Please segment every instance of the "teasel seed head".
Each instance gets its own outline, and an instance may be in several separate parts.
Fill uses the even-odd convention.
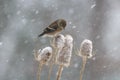
[[[65,38],[65,42],[64,47],[60,50],[58,50],[57,58],[56,59],[56,63],[60,65],[65,65],[63,66],[68,67],[70,64],[70,62],[72,54],[73,43],[73,39],[71,35],[66,35]]]
[[[38,53],[36,60],[44,64],[47,64],[50,60],[52,56],[52,48],[50,47],[46,47],[42,49],[39,49],[37,52],[37,55]]]
[[[85,39],[85,41],[84,39],[82,43],[81,43],[79,56],[83,56],[82,57],[86,56],[87,58],[91,58],[92,56],[92,51],[93,47],[92,42],[91,40]]]
[[[58,35],[54,37],[53,42],[53,47],[58,48],[56,49],[60,49],[64,46],[65,40],[65,39],[64,35],[60,34],[58,34]]]

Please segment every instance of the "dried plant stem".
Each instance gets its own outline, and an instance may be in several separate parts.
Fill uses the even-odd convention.
[[[52,68],[55,62],[56,56],[58,50],[55,48],[54,47],[54,52],[52,56],[52,60],[50,66],[48,77],[48,80],[50,80],[51,72],[52,72]]]
[[[50,80],[51,72],[52,72],[53,62],[52,64],[51,62],[49,71],[48,76],[48,80]]]
[[[60,80],[62,73],[63,69],[63,65],[60,65],[57,73],[57,79],[55,80]]]
[[[85,56],[83,57],[82,58],[82,67],[80,71],[80,80],[82,80],[85,67],[87,61],[87,57]]]
[[[43,64],[41,63],[39,63],[39,65],[37,75],[38,78],[36,79],[40,80],[40,75],[42,68]]]

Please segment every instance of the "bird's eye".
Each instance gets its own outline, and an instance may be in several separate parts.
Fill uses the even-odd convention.
[[[60,26],[64,26],[64,22],[63,24],[61,21]]]
[[[60,22],[59,25],[63,27],[67,26],[66,25],[66,23],[64,22]]]

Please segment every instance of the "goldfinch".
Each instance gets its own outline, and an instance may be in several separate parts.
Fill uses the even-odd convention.
[[[44,36],[53,37],[57,35],[64,29],[65,29],[66,25],[66,21],[63,19],[59,19],[53,22],[47,27],[46,27],[40,35],[37,36],[39,37]]]

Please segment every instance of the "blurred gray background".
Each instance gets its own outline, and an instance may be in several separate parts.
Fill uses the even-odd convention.
[[[66,29],[61,33],[64,34],[70,34],[73,36],[74,40],[75,47],[79,47],[81,42],[85,39],[89,39],[93,41],[94,49],[94,50],[96,54],[93,58],[88,60],[86,66],[86,68],[84,74],[83,80],[120,80],[120,31],[120,0],[0,0],[0,80],[37,80],[36,76],[38,67],[38,63],[34,60],[33,51],[34,48],[36,44],[39,44],[38,48],[43,48],[47,46],[49,46],[49,38],[40,38],[38,43],[35,43],[35,39],[39,33],[41,33],[43,29],[49,25],[49,24],[57,19],[62,18],[66,20],[67,21],[67,25]],[[71,64],[69,68],[64,68],[61,80],[79,80],[80,71],[82,59],[73,52],[73,55],[71,60]],[[41,76],[41,80],[47,80],[48,71],[49,67],[44,65]],[[52,71],[51,80],[55,80],[58,67],[59,66],[55,66]]]

